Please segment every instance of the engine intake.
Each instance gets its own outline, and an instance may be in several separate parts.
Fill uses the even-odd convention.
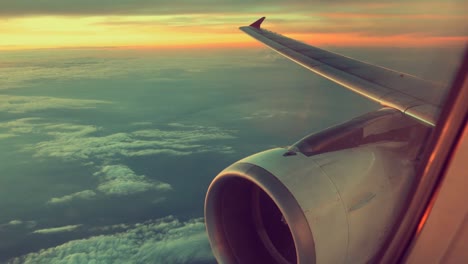
[[[313,263],[310,252],[314,250],[314,242],[306,218],[298,204],[286,187],[271,174],[260,167],[247,163],[237,163],[225,170],[223,176],[219,177],[211,184],[209,194],[206,201],[206,221],[212,243],[213,250],[217,253],[219,263],[295,263],[297,258],[306,259]]]

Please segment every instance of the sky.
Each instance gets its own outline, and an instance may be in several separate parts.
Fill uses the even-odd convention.
[[[466,28],[468,8],[463,0],[445,1],[397,1],[379,2],[362,0],[346,1],[236,1],[228,0],[216,1],[212,0],[190,1],[135,0],[95,1],[90,0],[76,1],[51,0],[35,1],[22,0],[14,1],[0,0],[0,49],[56,48],[61,47],[122,47],[157,48],[220,47],[249,47],[259,45],[244,36],[237,28],[250,23],[262,16],[267,16],[267,27],[292,37],[318,45],[339,46],[394,46],[399,47],[459,45],[467,41],[467,32]]]

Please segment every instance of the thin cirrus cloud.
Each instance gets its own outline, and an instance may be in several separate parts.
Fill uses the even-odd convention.
[[[170,216],[164,218],[131,225],[125,225],[126,231],[108,235],[99,235],[84,239],[73,240],[58,246],[32,253],[10,260],[11,263],[167,263],[210,262],[214,261],[206,234],[203,219],[193,219],[186,222],[181,222],[175,218]],[[43,233],[54,231],[72,231],[80,226],[68,226],[61,229],[53,228],[43,229]]]
[[[332,3],[320,1],[280,1],[239,3],[231,1],[155,1],[89,1],[66,2],[54,0],[35,2],[22,0],[5,3],[0,12],[0,16],[8,17],[8,20],[0,22],[0,36],[4,41],[1,48],[84,46],[138,46],[166,48],[198,46],[253,46],[253,42],[236,29],[263,15],[270,17],[268,27],[307,41],[314,40],[313,44],[342,46],[357,45],[356,38],[361,38],[360,46],[393,46],[391,40],[378,42],[376,38],[364,38],[369,35],[376,35],[397,41],[400,46],[459,44],[466,39],[465,25],[467,20],[463,1],[394,1],[390,3],[378,3],[367,1],[336,1]],[[313,39],[306,34],[315,34]]]

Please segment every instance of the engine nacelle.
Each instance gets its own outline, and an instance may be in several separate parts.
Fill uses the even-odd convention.
[[[406,199],[412,183],[415,179],[415,163],[421,144],[428,129],[394,111],[384,110],[362,116],[344,124],[310,136],[303,139],[289,149],[278,148],[259,153],[239,161],[222,171],[211,183],[205,200],[205,218],[208,236],[215,256],[220,263],[364,263],[372,259],[388,237]]]

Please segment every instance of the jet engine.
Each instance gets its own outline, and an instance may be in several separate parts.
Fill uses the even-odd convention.
[[[209,187],[205,202],[205,218],[207,231],[213,252],[219,263],[363,263],[371,261],[388,237],[402,210],[416,176],[415,172],[423,143],[430,129],[393,109],[383,109],[359,117],[345,123],[308,136],[288,148],[276,148],[259,153],[238,161],[218,174]]]

